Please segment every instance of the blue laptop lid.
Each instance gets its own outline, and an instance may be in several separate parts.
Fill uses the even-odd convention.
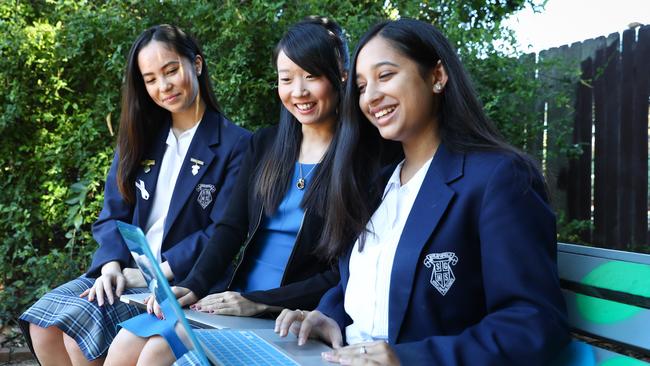
[[[125,241],[135,261],[143,275],[150,291],[155,294],[157,300],[162,309],[163,313],[167,319],[174,319],[179,322],[187,335],[194,351],[193,354],[203,365],[209,366],[210,364],[200,347],[195,335],[186,319],[182,310],[169,284],[149,247],[145,235],[139,227],[119,221],[117,221],[118,230]]]

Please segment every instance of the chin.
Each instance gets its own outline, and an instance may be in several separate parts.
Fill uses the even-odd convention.
[[[398,134],[390,129],[384,128],[385,129],[379,128],[379,132],[382,138],[383,138],[387,140],[398,141]]]

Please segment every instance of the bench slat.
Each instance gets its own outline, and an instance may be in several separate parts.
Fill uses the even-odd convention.
[[[564,295],[567,305],[569,324],[576,331],[624,345],[646,353],[650,352],[650,310],[592,297],[563,290]]]
[[[596,257],[592,255],[579,254],[573,252],[559,251],[558,256],[558,270],[562,287],[580,293],[646,308],[650,308],[650,265],[637,262],[627,262],[613,259]],[[635,259],[646,259],[649,255],[637,255]]]
[[[650,265],[650,254],[637,253],[617,250],[604,248],[592,247],[582,245],[563,243],[558,243],[558,253],[570,253],[596,257],[606,259]]]
[[[617,365],[622,365],[637,366],[650,365],[649,363],[626,356],[597,347],[581,341],[573,340],[549,366],[584,366]]]

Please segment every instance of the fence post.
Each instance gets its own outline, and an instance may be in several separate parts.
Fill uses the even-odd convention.
[[[633,134],[633,145],[637,148],[633,152],[630,169],[633,175],[637,175],[639,179],[635,181],[634,194],[631,198],[634,212],[632,232],[632,243],[637,246],[646,244],[650,245],[648,231],[648,122],[650,111],[649,105],[650,87],[650,24],[638,29],[638,38],[635,51],[634,60],[635,71],[634,80],[636,84],[633,96],[634,101],[632,114]]]

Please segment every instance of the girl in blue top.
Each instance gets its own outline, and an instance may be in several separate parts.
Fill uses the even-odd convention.
[[[284,337],[291,328],[298,334],[300,345],[310,336],[320,338],[335,348],[322,356],[327,361],[349,365],[545,365],[569,339],[564,303],[557,274],[555,217],[549,205],[542,175],[528,158],[506,143],[484,113],[461,62],[446,38],[432,25],[414,20],[404,19],[380,23],[366,33],[357,46],[342,108],[342,133],[348,139],[338,146],[334,168],[337,173],[329,183],[333,193],[326,220],[333,228],[322,237],[333,253],[343,254],[339,262],[341,281],[323,296],[317,310],[310,312],[285,310],[276,320],[276,331]],[[379,137],[400,143],[405,160],[381,172],[365,162],[377,161],[359,154],[368,147],[383,143]],[[353,229],[359,239],[347,243],[340,233]],[[373,187],[370,198],[363,187]]]

